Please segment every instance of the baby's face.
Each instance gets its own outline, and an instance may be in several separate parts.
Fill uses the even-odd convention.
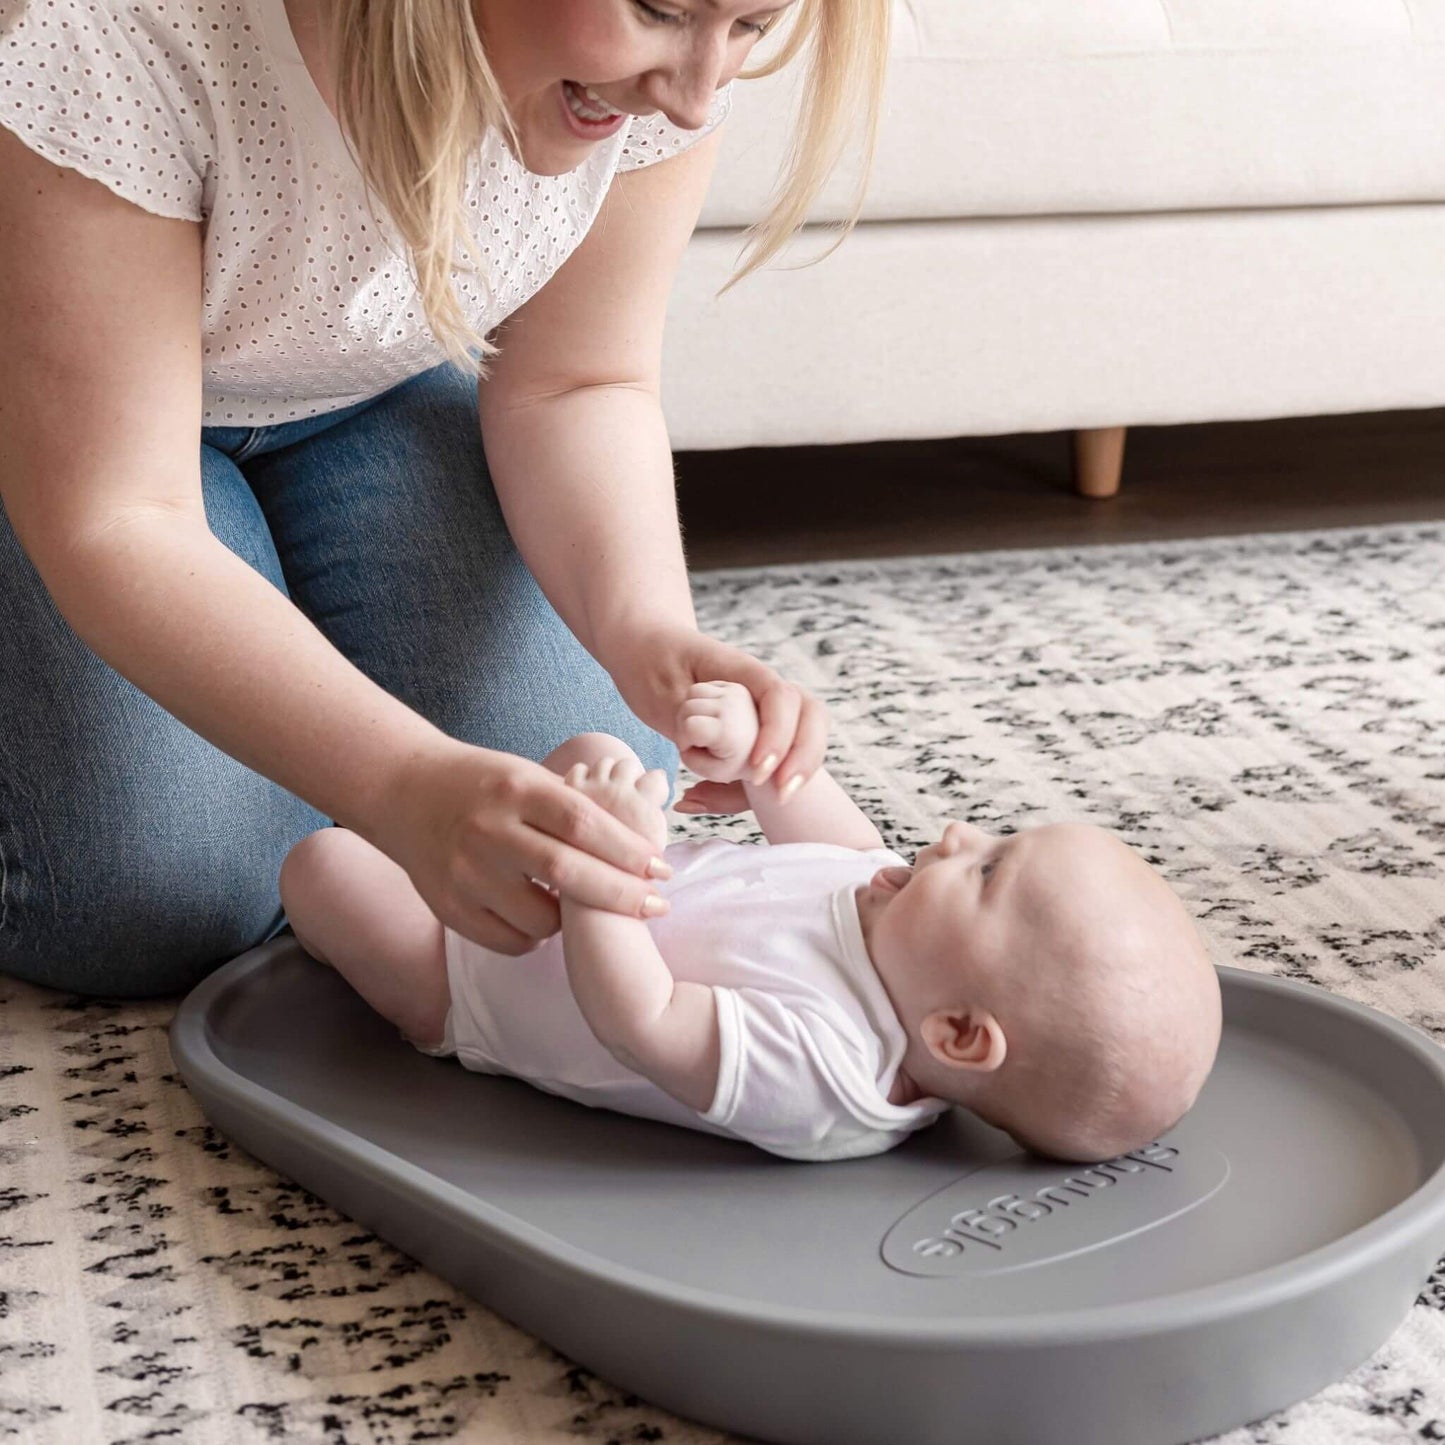
[[[1079,824],[1048,825],[1000,838],[964,822],[952,822],[937,842],[919,851],[912,868],[881,868],[856,895],[865,943],[910,1037],[909,1066],[925,1086],[946,1097],[962,1097],[981,1075],[996,1068],[1017,1080],[1009,1106],[1016,1117],[1045,1118],[1058,1100],[1029,1081],[1041,1077],[1026,1066],[1001,1067],[1009,1057],[1061,1057],[1087,1036],[1090,1051],[1116,1042],[1122,1057],[1139,1062],[1137,1086],[1146,1090],[1177,1076],[1175,1093],[1185,1098],[1218,1047],[1218,982],[1187,913],[1163,879],[1137,854],[1106,830]],[[983,1048],[983,1028],[997,1028],[1004,1047]]]
[[[969,973],[979,968],[1025,967],[1028,959],[1060,945],[1056,935],[1073,910],[1059,904],[1086,901],[1077,897],[1082,874],[1099,874],[1089,851],[1117,845],[1099,830],[1070,824],[1043,827],[1004,837],[991,835],[969,822],[949,822],[940,839],[917,853],[913,867],[879,869],[857,899],[874,963],[893,974],[934,976],[941,970]],[[1116,878],[1092,878],[1093,886],[1117,887]],[[1103,909],[1109,900],[1100,897],[1093,906]]]

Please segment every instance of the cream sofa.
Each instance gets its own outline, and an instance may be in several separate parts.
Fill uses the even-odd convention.
[[[833,257],[807,270],[769,269],[716,298],[739,253],[741,228],[762,211],[786,138],[796,76],[741,84],[719,170],[672,299],[666,357],[666,407],[675,447],[704,449],[1073,429],[1081,434],[1081,489],[1112,491],[1124,426],[1445,405],[1445,0],[897,0],[889,92],[864,222]],[[817,254],[844,210],[856,170],[837,175],[784,266]]]

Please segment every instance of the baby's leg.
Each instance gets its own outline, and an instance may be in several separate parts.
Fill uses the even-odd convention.
[[[314,832],[290,849],[279,876],[282,902],[298,940],[310,955],[335,967],[374,1009],[399,1027],[408,1039],[427,1047],[441,1043],[450,1000],[442,926],[420,896],[404,870],[354,832],[334,826]]]
[[[298,941],[316,960],[333,965],[375,1010],[397,1025],[408,1038],[427,1047],[441,1042],[450,998],[442,927],[402,869],[354,832],[336,827],[316,831],[293,847],[282,865],[280,883],[282,903]],[[587,733],[568,739],[543,760],[543,765],[562,775],[578,761],[591,765],[604,756],[636,757],[629,745],[607,734]]]

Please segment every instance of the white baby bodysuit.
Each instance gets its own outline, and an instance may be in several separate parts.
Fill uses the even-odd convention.
[[[646,924],[675,978],[712,986],[720,1031],[721,1060],[715,1097],[706,1113],[694,1111],[621,1064],[595,1039],[575,1002],[567,977],[560,932],[519,958],[493,952],[445,930],[451,1004],[440,1054],[455,1054],[468,1069],[522,1077],[540,1088],[580,1102],[739,1138],[786,1157],[809,1160],[843,1159],[882,1152],[933,1120],[949,1105],[933,1097],[902,1106],[887,1102],[907,1045],[904,1031],[866,951],[853,891],[879,868],[905,862],[886,848],[865,853],[828,844],[742,845],[715,839],[672,844],[664,851],[674,876],[655,885],[672,903],[668,914]]]
[[[204,426],[261,426],[314,416],[367,399],[440,363],[445,357],[427,324],[407,257],[388,225],[372,216],[359,170],[297,47],[283,0],[0,0],[0,124],[49,162],[80,172],[152,214],[202,223],[203,286],[201,328]],[[731,85],[718,92],[703,128],[681,131],[659,113],[636,117],[565,175],[540,177],[524,169],[495,134],[486,137],[470,169],[465,206],[488,273],[486,286],[459,274],[456,287],[469,321],[484,335],[537,292],[579,245],[598,213],[614,174],[678,155],[721,123],[729,110]]]

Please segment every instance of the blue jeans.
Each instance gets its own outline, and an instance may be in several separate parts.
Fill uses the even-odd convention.
[[[277,426],[206,428],[200,441],[206,519],[217,538],[288,596],[360,670],[454,738],[538,760],[574,733],[598,729],[623,737],[649,766],[677,773],[673,745],[640,723],[548,603],[512,543],[486,469],[473,380],[445,365],[355,407]],[[0,974],[89,994],[140,996],[183,991],[225,960],[273,936],[285,926],[277,885],[280,863],[295,841],[331,820],[203,740],[89,652],[61,617],[0,508]]]

